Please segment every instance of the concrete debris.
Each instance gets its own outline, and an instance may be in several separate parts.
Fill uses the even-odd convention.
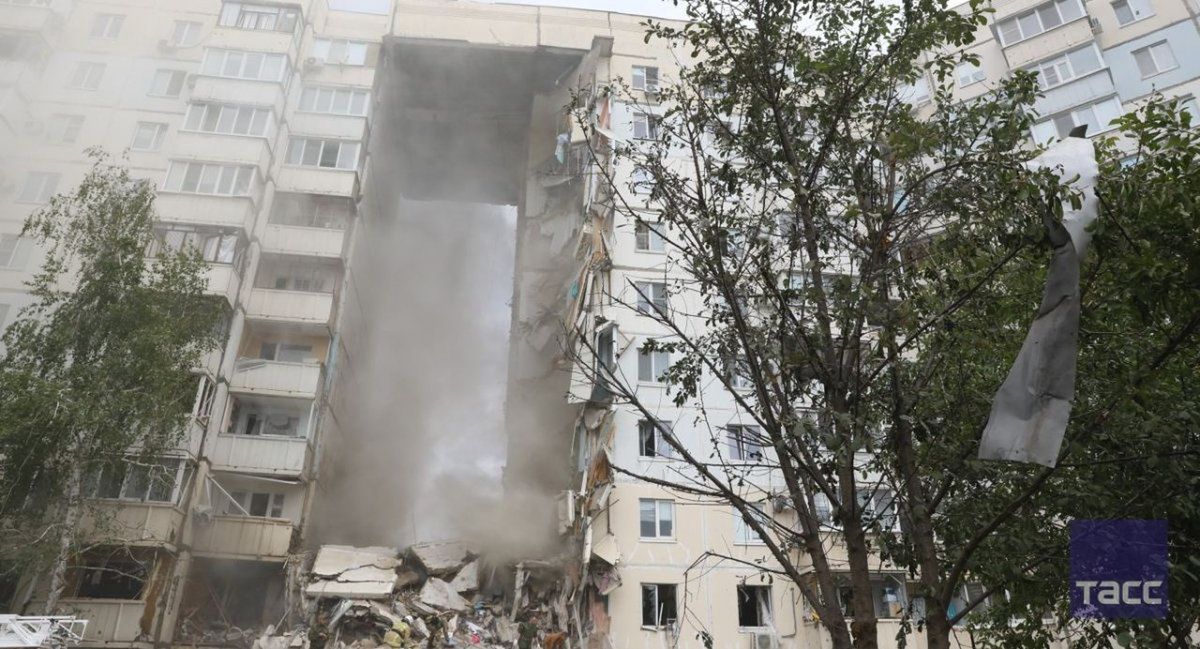
[[[419,594],[420,602],[435,609],[446,610],[463,611],[467,609],[469,604],[451,588],[450,584],[440,579],[432,577],[426,581]]]
[[[473,592],[479,589],[479,584],[478,576],[479,572],[479,560],[477,559],[462,568],[450,583],[451,589],[460,594]]]
[[[408,554],[416,560],[428,575],[439,576],[446,576],[454,573],[469,560],[469,552],[463,544],[455,542],[436,542],[419,544],[409,547]]]
[[[359,548],[331,545],[323,546],[318,552],[310,573],[317,578],[307,585],[305,592],[308,596],[318,598],[367,599],[385,599],[393,593],[397,582],[396,568],[401,565],[394,548],[375,547]]]

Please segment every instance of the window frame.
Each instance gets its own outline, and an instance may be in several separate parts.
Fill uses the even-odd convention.
[[[773,612],[772,590],[770,585],[756,584],[743,584],[736,585],[735,595],[738,615],[738,630],[744,632],[760,632],[772,628]],[[744,625],[742,616],[744,603],[748,605],[752,599],[759,625]]]
[[[295,34],[297,26],[302,24],[302,15],[299,6],[266,2],[246,2],[226,0],[222,3],[217,20],[218,26],[245,30]],[[264,26],[267,22],[271,22],[272,26]]]
[[[106,63],[91,61],[78,61],[68,83],[68,89],[93,92],[99,89],[106,71]]]
[[[287,155],[284,160],[286,166],[328,170],[358,172],[362,150],[361,142],[354,140],[314,137],[299,135],[292,135],[289,139]],[[333,142],[338,148],[334,158],[334,166],[320,164],[327,158],[326,148]],[[353,155],[349,156],[353,161],[353,167],[345,167],[340,165],[347,145],[353,147]],[[310,155],[309,149],[315,143],[320,143],[320,147],[315,155],[315,165],[306,162]],[[298,142],[303,143],[298,153],[293,153]]]
[[[370,67],[368,63],[372,42],[342,38],[316,37],[313,42],[311,55],[326,65],[332,65],[358,67]],[[361,46],[361,62],[354,62],[359,59],[358,50]],[[341,54],[334,60],[335,53]]]
[[[291,60],[286,54],[261,51],[206,47],[201,63],[199,74],[220,78],[283,84],[287,81],[291,72]],[[245,74],[255,56],[262,58],[259,62],[259,72],[255,77]],[[235,56],[239,59],[236,63],[237,71],[233,74],[228,74],[227,69]],[[267,77],[266,72],[278,63],[278,78]]]
[[[729,460],[734,462],[747,463],[763,462],[765,458],[765,446],[757,439],[752,438],[746,434],[751,433],[756,436],[761,436],[761,431],[758,426],[750,424],[726,424],[724,427],[726,439],[726,447],[729,452]],[[748,452],[752,448],[757,448],[758,457],[754,459],[754,452]]]
[[[632,139],[643,141],[654,141],[659,139],[661,135],[661,117],[652,113],[645,111],[634,111],[631,120]],[[639,136],[639,130],[645,131]]]
[[[668,628],[678,623],[678,594],[677,584],[655,583],[641,583],[641,600],[642,613],[641,628],[647,630],[658,630]],[[670,600],[669,612],[674,614],[674,617],[667,617],[668,609],[662,605],[665,592],[669,592]],[[652,606],[648,610],[646,600],[647,594],[653,592],[653,599]],[[648,623],[646,616],[647,610],[651,612],[651,618]]]
[[[89,37],[94,39],[109,40],[114,40],[118,39],[124,24],[125,14],[119,14],[104,12],[94,13],[92,25],[89,31]]]
[[[631,87],[635,90],[646,92],[657,92],[659,88],[659,67],[650,65],[633,65],[631,73]]]
[[[52,144],[59,145],[72,144],[76,143],[86,119],[85,115],[66,113],[53,113],[48,121],[46,140]]]
[[[183,20],[173,20],[171,36],[169,42],[173,47],[182,48],[187,48],[192,47],[200,43],[203,27],[203,23],[199,21]],[[179,38],[182,27],[182,34],[183,38]]]
[[[732,507],[734,527],[733,545],[766,545],[765,541],[757,534],[747,522],[741,511],[736,507]],[[762,502],[748,503],[757,514],[754,515],[759,518],[764,525],[770,527],[771,519],[766,509],[766,504]]]
[[[159,191],[175,193],[242,198],[253,198],[255,192],[260,186],[257,169],[253,166],[227,163],[220,163],[196,160],[186,160],[174,159],[168,161],[168,169]],[[214,186],[218,191],[207,192],[198,191],[204,181],[208,168],[217,168]],[[193,165],[199,168],[195,180],[195,189],[191,190],[183,189],[188,183]],[[229,168],[233,170],[228,192],[220,191],[220,186],[225,183],[224,175]],[[244,194],[236,190],[241,183],[240,177],[243,173],[247,174]],[[177,164],[181,167],[178,177],[178,186],[171,187]]]
[[[673,436],[673,427],[670,422],[664,420],[643,418],[638,421],[638,457],[643,460],[666,461],[678,459],[674,448],[664,441],[664,427]]]
[[[965,88],[975,84],[980,83],[986,80],[987,76],[981,65],[976,64],[969,61],[962,61],[956,66],[955,71],[957,82],[959,88]],[[962,71],[965,65],[970,67],[970,75],[964,75]],[[964,84],[964,76],[968,80]]]
[[[167,123],[157,122],[137,121],[135,126],[134,135],[129,147],[131,151],[146,152],[155,152],[160,151],[169,126]],[[142,130],[146,127],[153,127],[154,131],[151,137],[150,146],[144,147],[137,146],[140,138],[142,137]]]
[[[301,90],[300,98],[297,104],[297,112],[315,114],[365,118],[369,116],[371,91],[367,89],[349,86],[318,85],[305,85]],[[348,111],[340,112],[333,109],[337,103],[339,93],[347,93],[346,104]],[[319,110],[323,92],[329,92],[328,110]],[[361,97],[362,103],[362,112],[355,112],[351,110],[355,104],[356,97]]]
[[[640,348],[638,351],[638,382],[645,384],[660,385],[664,384],[662,375],[669,369],[671,364],[669,352],[664,350],[656,350],[649,353]],[[643,368],[643,359],[646,359],[646,363],[650,373],[651,378],[644,378],[642,370]],[[660,359],[664,362],[665,366],[658,369],[656,359]]]
[[[658,223],[653,224],[644,220],[639,220],[635,222],[635,250],[640,253],[663,254],[667,253],[666,246],[666,241],[661,232],[655,227]],[[657,240],[657,247],[654,245]]]
[[[666,282],[647,280],[635,280],[634,286],[636,310],[639,314],[651,316],[669,313],[670,302]]]
[[[675,503],[674,499],[654,498],[638,498],[639,528],[639,540],[654,542],[674,542],[676,538],[676,526]],[[642,526],[647,522],[653,526],[653,533],[648,536]],[[649,521],[643,519],[648,510],[654,517]],[[668,532],[663,532],[664,522],[667,526]],[[664,518],[664,511],[668,514]]]
[[[168,98],[177,98],[181,96],[183,89],[186,84],[187,72],[183,70],[168,68],[159,68],[155,70],[150,86],[146,94],[151,97]],[[163,75],[167,75],[167,79],[164,90],[161,93],[156,91],[159,79]],[[172,94],[172,88],[177,85],[178,87]],[[174,82],[178,78],[178,84]]]
[[[277,130],[277,124],[273,108],[254,105],[211,102],[189,102],[185,116],[183,130],[190,132],[235,136],[239,137],[272,138]],[[237,132],[238,125],[243,121],[242,116],[247,110],[249,117],[244,120],[248,132]],[[232,117],[225,119],[225,112],[230,110]],[[261,124],[261,132],[256,132],[255,124]],[[211,129],[205,128],[209,122],[213,123]],[[228,125],[228,129],[222,131],[223,125]],[[209,115],[215,111],[215,117]]]
[[[63,177],[60,172],[32,171],[27,172],[25,183],[14,202],[22,204],[45,204],[56,194],[57,187]],[[36,197],[26,198],[30,184],[35,178],[39,179]]]
[[[1040,4],[1030,9],[1014,15],[996,23],[996,34],[1002,47],[1008,47],[1030,39],[1088,16],[1087,12],[1078,0],[1053,0],[1053,1]],[[1050,27],[1046,27],[1041,11],[1052,7],[1060,22]],[[1025,33],[1025,28],[1020,21],[1031,16],[1036,18],[1039,30],[1035,32]],[[1079,14],[1072,18],[1066,18],[1060,8],[1060,4],[1074,3]],[[1020,35],[1017,39],[1009,41],[1005,34],[1005,24],[1015,24]]]
[[[1180,65],[1178,58],[1174,53],[1167,38],[1134,50],[1130,52],[1139,71],[1143,80],[1152,78],[1178,69]],[[1145,53],[1156,69],[1148,75],[1142,68],[1141,62],[1138,57],[1139,53]],[[1156,50],[1165,49],[1173,64],[1169,67],[1160,67],[1159,60],[1159,55],[1155,54]]]
[[[1156,16],[1152,3],[1147,0],[1115,0],[1109,3],[1119,28],[1123,28],[1128,26]],[[1129,12],[1131,20],[1127,21],[1122,21],[1121,16],[1117,9],[1118,5],[1123,5]],[[1145,11],[1144,15],[1138,15],[1138,11]],[[1142,6],[1135,8],[1134,5],[1135,2]]]

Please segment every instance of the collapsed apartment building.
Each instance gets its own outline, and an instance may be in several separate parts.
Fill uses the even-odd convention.
[[[654,128],[655,84],[679,64],[675,54],[645,37],[641,17],[605,12],[445,0],[161,0],[0,0],[0,141],[6,142],[0,175],[0,325],[9,324],[27,300],[22,282],[37,266],[37,251],[17,234],[26,214],[83,175],[85,146],[127,149],[132,171],[158,182],[162,245],[197,244],[210,262],[209,287],[233,312],[226,344],[198,369],[195,418],[183,447],[155,465],[115,468],[95,486],[96,534],[71,576],[64,606],[87,620],[86,647],[403,647],[445,642],[499,646],[702,647],[705,630],[718,648],[819,646],[823,633],[792,587],[764,579],[752,566],[767,554],[726,506],[681,501],[658,487],[616,474],[614,465],[654,474],[672,463],[634,414],[607,403],[601,390],[573,371],[563,330],[595,330],[597,348],[629,377],[650,367],[638,389],[655,392],[659,358],[639,359],[639,340],[663,333],[628,307],[630,281],[661,282],[666,262],[662,240],[618,216],[592,169],[604,167],[623,185],[635,172],[606,158],[613,140],[639,138]],[[421,543],[401,552],[390,537],[359,543],[383,548],[313,547],[321,494],[342,477],[330,470],[362,439],[359,394],[387,387],[363,384],[358,371],[374,353],[372,289],[398,269],[373,245],[413,200],[508,205],[517,212],[508,371],[506,492],[533,494],[526,503],[560,541],[495,563],[464,548],[440,566]],[[1195,65],[1156,66],[1200,46],[1195,20],[1178,0],[1122,1],[1099,9],[1074,1],[1003,0],[973,46],[981,65],[959,71],[958,94],[967,99],[987,91],[981,81],[1029,65],[1072,71],[1048,76],[1035,138],[1106,118],[1154,90],[1187,97],[1200,86]],[[901,628],[906,577],[880,570],[875,598],[883,642]],[[34,587],[5,591],[9,608],[35,610],[41,593]],[[630,82],[639,109],[598,91],[617,77]],[[690,570],[706,549],[720,547],[743,561]],[[690,412],[665,404],[658,414],[688,440]],[[580,129],[563,107],[574,98],[591,114],[592,130]],[[383,457],[363,470],[366,481],[392,469]],[[928,82],[918,80],[913,101],[928,97]],[[1153,89],[1143,65],[1156,67]]]

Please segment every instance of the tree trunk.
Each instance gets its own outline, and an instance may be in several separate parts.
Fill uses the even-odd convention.
[[[946,607],[937,601],[927,600],[925,621],[927,642],[927,649],[950,649],[950,634],[952,630],[947,617]]]
[[[55,614],[66,585],[66,576],[70,561],[74,538],[82,513],[81,495],[82,489],[82,465],[77,461],[72,469],[68,484],[68,497],[62,522],[63,530],[59,537],[58,551],[50,570],[50,577],[45,609],[45,614]]]

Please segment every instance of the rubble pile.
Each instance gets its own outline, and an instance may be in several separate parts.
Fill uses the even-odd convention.
[[[514,566],[493,565],[458,541],[416,544],[401,553],[396,548],[326,545],[319,549],[303,586],[308,629],[278,632],[272,627],[256,640],[252,649],[410,649],[440,647],[477,647],[481,649],[566,649],[569,645],[569,591],[560,568],[552,562],[521,562]]]

